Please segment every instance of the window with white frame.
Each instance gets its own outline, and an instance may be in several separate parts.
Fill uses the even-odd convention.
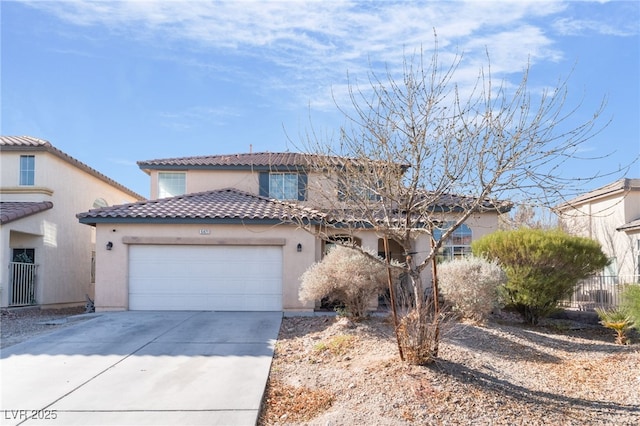
[[[269,173],[269,197],[281,200],[298,200],[298,173]]]
[[[158,198],[163,198],[181,195],[186,193],[186,173],[182,172],[158,172]]]
[[[21,155],[20,158],[20,166],[19,185],[24,186],[35,186],[35,156],[31,155]]]
[[[472,229],[465,224],[462,224],[451,234],[443,244],[439,251],[438,256],[438,261],[446,261],[464,257],[471,255]],[[433,231],[435,239],[440,239],[442,235],[447,229],[437,229]]]

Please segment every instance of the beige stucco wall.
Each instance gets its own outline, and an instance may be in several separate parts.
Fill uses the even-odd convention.
[[[193,193],[232,188],[252,194],[259,195],[259,171],[235,170],[190,170],[186,172],[186,193]],[[336,186],[320,174],[316,173],[308,173],[307,200],[301,204],[312,206],[330,206],[336,199],[327,200],[327,194],[331,197],[337,197]],[[151,199],[158,199],[158,174],[162,172],[172,172],[168,170],[152,170],[150,173],[150,180],[151,184],[150,189]]]
[[[274,239],[283,239],[283,309],[287,311],[306,310],[313,309],[314,303],[300,303],[298,296],[301,275],[314,263],[322,259],[323,246],[320,240],[315,238],[312,234],[293,225],[231,225],[209,224],[101,224],[97,225],[96,247],[97,253],[95,302],[97,311],[128,310],[128,265],[129,247],[133,244],[141,243],[184,244],[210,244],[221,245],[232,243],[261,244],[261,240],[267,244]],[[497,216],[486,214],[471,218],[468,224],[472,227],[474,239],[497,229]],[[361,240],[361,246],[377,250],[380,236],[373,231],[360,231],[354,235]],[[416,260],[420,262],[424,259],[430,249],[428,238],[418,238],[415,243]],[[426,284],[431,280],[428,272],[423,275]],[[113,242],[112,250],[106,250],[107,242]],[[298,243],[302,244],[302,252],[297,252]],[[345,231],[335,230],[336,235]],[[206,235],[202,235],[201,230],[206,230]]]
[[[11,258],[11,248],[36,248],[36,262],[38,266],[37,302],[42,305],[80,304],[85,302],[85,294],[93,295],[93,285],[91,281],[91,257],[95,241],[95,229],[79,223],[76,214],[91,209],[95,200],[102,197],[109,205],[135,201],[133,196],[47,152],[32,151],[24,152],[2,151],[1,156],[2,184],[0,194],[2,201],[53,201],[53,208],[1,226],[2,242],[2,269],[0,286],[3,290],[0,296],[2,306],[7,306],[9,278],[7,265]],[[31,187],[18,187],[19,155],[35,155],[35,185]],[[38,236],[39,244],[24,235]]]

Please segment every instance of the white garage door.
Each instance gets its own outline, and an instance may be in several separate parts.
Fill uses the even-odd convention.
[[[129,310],[213,310],[236,311],[278,311],[282,309],[282,251],[280,246],[199,246],[177,245],[131,245],[129,249]]]

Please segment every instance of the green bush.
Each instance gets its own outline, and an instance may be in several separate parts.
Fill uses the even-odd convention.
[[[506,272],[508,279],[505,289],[506,303],[522,314],[526,322],[536,325],[540,318],[548,315],[556,309],[559,301],[572,293],[579,280],[583,279],[604,268],[608,261],[599,244],[591,239],[571,236],[560,230],[522,229],[511,231],[498,231],[472,242],[473,255],[485,257],[489,260],[497,260]]]
[[[483,323],[491,312],[498,306],[499,295],[498,290],[500,286],[505,284],[507,280],[506,274],[498,264],[478,257],[467,257],[469,258],[458,259],[439,265],[437,270],[440,290],[445,299],[452,307],[457,314],[466,319],[479,323]]]
[[[338,245],[331,250],[321,261],[311,266],[301,277],[302,282],[299,294],[300,301],[314,301],[326,298],[331,302],[342,302],[347,315],[357,318],[367,316],[369,304],[387,288],[387,271],[384,262],[371,251],[369,257],[358,250]]]
[[[620,308],[632,319],[635,325],[636,330],[640,331],[640,284],[633,284],[624,289],[621,295],[621,304]]]

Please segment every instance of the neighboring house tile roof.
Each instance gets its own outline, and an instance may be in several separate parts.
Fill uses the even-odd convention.
[[[623,225],[615,229],[618,231],[631,231],[640,230],[640,218],[636,219]]]
[[[167,223],[210,222],[244,223],[246,222],[281,223],[288,217],[293,208],[296,212],[296,217],[300,217],[300,213],[311,221],[319,219],[322,215],[317,211],[292,204],[285,203],[233,189],[224,189],[183,195],[174,197],[133,203],[95,209],[77,215],[81,223],[92,224],[103,222],[160,222]]]
[[[559,205],[557,208],[561,210],[585,203],[605,196],[632,191],[640,191],[640,179],[636,178],[623,178],[599,188],[593,190],[580,195]]]
[[[55,147],[49,141],[29,136],[0,136],[0,151],[43,151],[48,152],[55,156],[101,180],[106,183],[115,187],[140,200],[146,198],[126,187],[94,169],[74,158]]]
[[[53,208],[53,203],[49,201],[44,201],[42,202],[0,202],[0,224],[4,224],[47,210]]]

